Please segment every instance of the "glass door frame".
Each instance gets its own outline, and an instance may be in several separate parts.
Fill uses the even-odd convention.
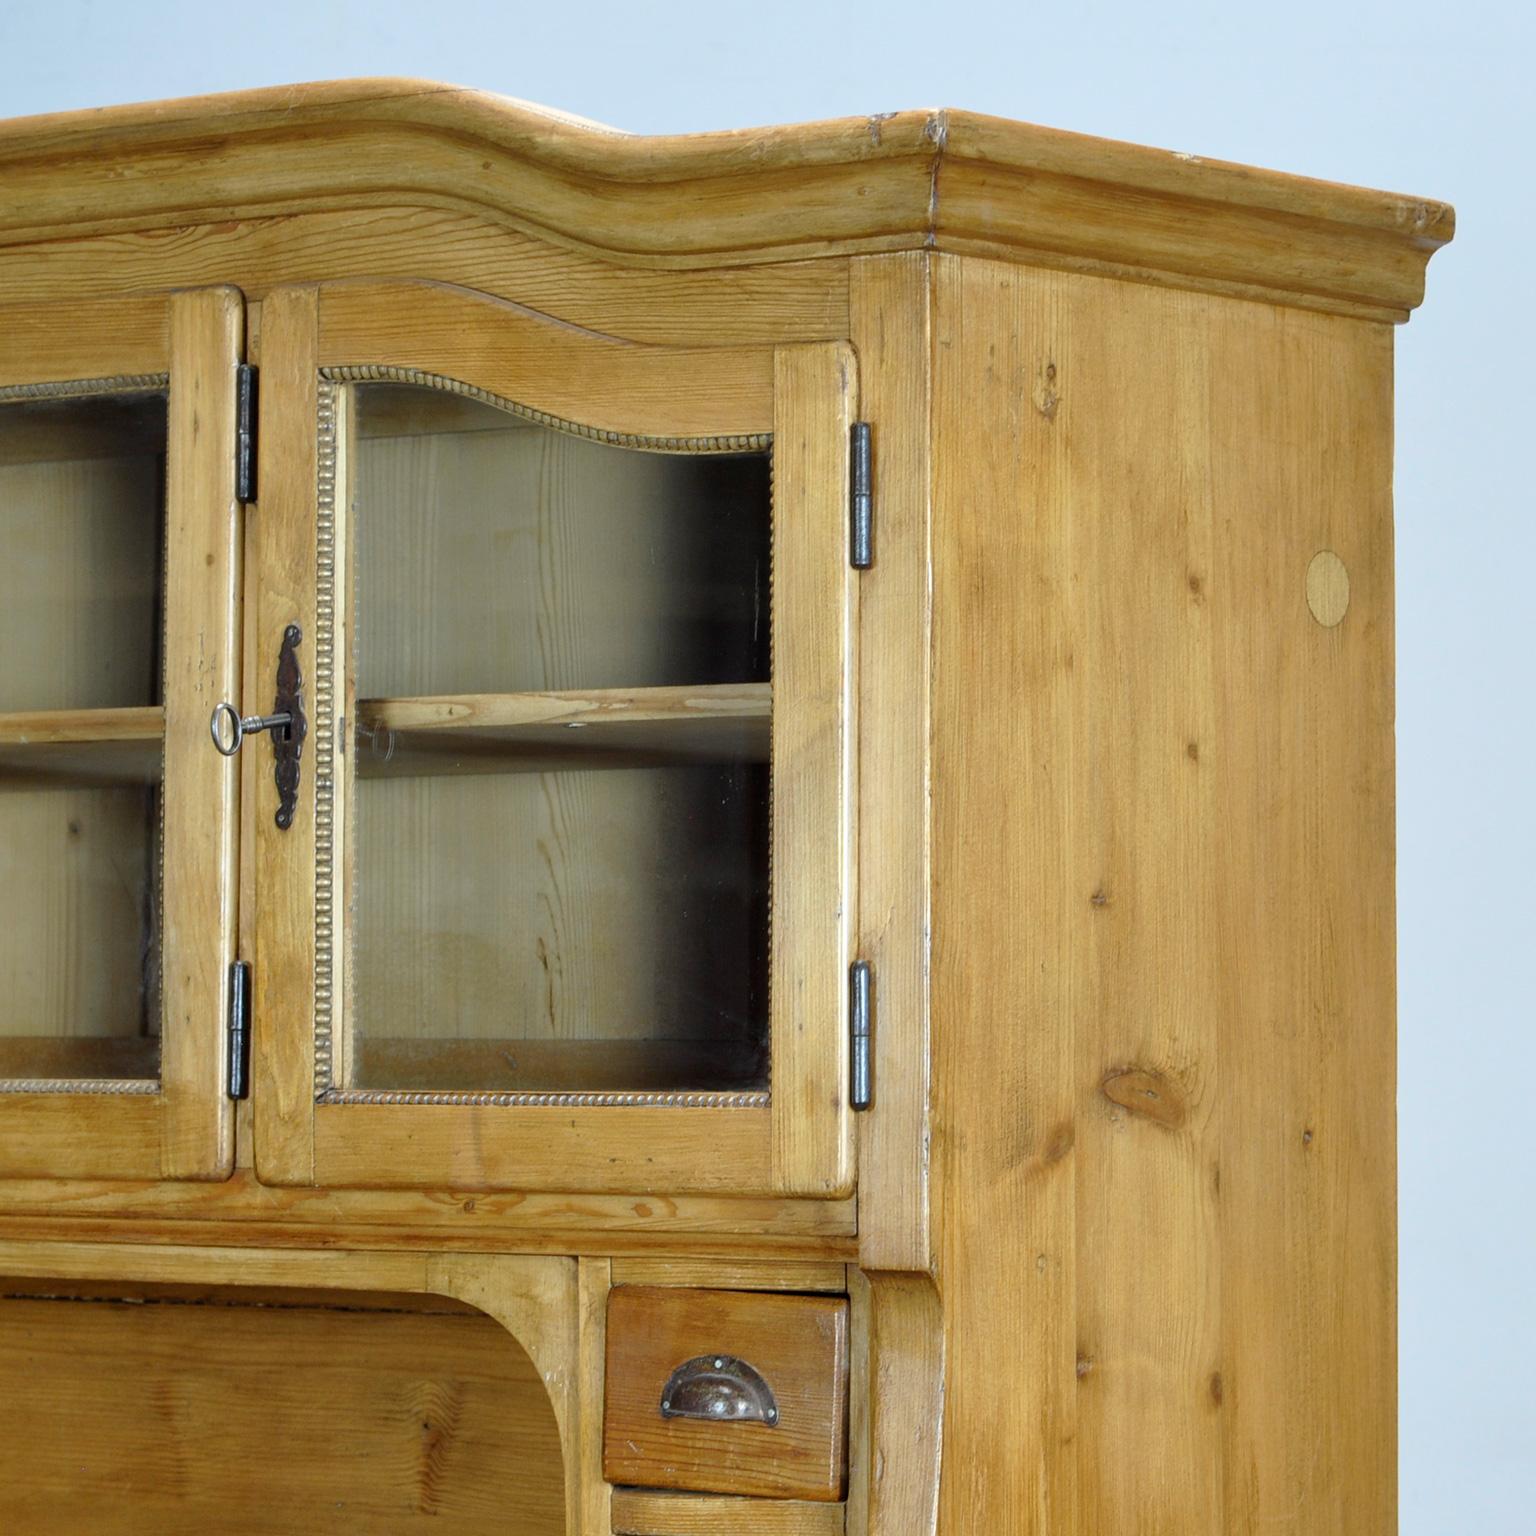
[[[213,706],[237,695],[242,521],[235,493],[236,374],[244,343],[244,299],[235,288],[221,287],[80,301],[0,307],[0,389],[84,398],[139,382],[169,392],[163,587],[163,717],[161,916],[162,1019],[159,1079],[16,1079],[0,1085],[0,1177],[202,1180],[227,1178],[234,1163],[234,1107],[226,1095],[227,1049],[225,1021],[229,968],[235,953],[238,784],[235,766],[213,750],[207,728]]]
[[[257,1177],[275,1185],[749,1194],[841,1198],[852,1192],[854,1144],[848,1098],[848,970],[854,943],[856,580],[846,552],[850,428],[857,414],[857,370],[851,347],[839,342],[729,348],[647,346],[616,340],[474,292],[426,282],[362,279],[273,290],[262,303],[261,514],[253,535],[255,630],[266,640],[297,624],[312,703],[310,740],[292,826],[281,830],[261,798],[256,812],[253,1100]],[[339,1091],[328,1070],[331,1020],[345,1005],[346,868],[342,706],[337,695],[345,651],[345,432],[337,452],[323,451],[322,413],[332,411],[340,380],[444,378],[603,439],[669,440],[737,453],[773,443],[772,867],[768,1095],[604,1095],[605,1102],[506,1103],[506,1095]]]

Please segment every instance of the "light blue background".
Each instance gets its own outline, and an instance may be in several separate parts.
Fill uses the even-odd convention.
[[[1405,1536],[1529,1536],[1536,1499],[1532,1155],[1536,1054],[1536,847],[1532,809],[1536,532],[1531,486],[1536,429],[1532,188],[1536,133],[1533,11],[1514,3],[1225,3],[839,3],[503,4],[299,3],[288,0],[0,0],[0,117],[346,75],[413,75],[502,91],[641,132],[693,131],[928,106],[957,107],[1455,202],[1462,232],[1430,265],[1427,305],[1398,336],[1398,430],[1402,1526]]]

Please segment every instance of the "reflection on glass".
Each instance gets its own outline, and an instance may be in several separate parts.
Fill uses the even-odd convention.
[[[13,389],[0,392],[0,683],[0,974],[0,1081],[156,1078],[159,1069],[161,801],[161,629],[166,402],[163,392],[33,400]]]
[[[124,707],[155,704],[160,698],[160,609],[166,400],[160,394],[80,399],[0,402],[0,658],[0,712]]]
[[[760,1090],[767,1087],[769,474],[766,455],[669,454],[590,441],[439,390],[373,383],[354,387],[349,517],[352,534],[351,949],[340,1082],[351,1089],[572,1093]]]
[[[768,471],[766,456],[668,455],[594,443],[445,392],[401,386],[360,386],[354,476],[357,574],[354,622],[361,695],[382,697],[738,682],[767,679]]]
[[[7,986],[0,1000],[0,1076],[11,1078],[151,1078],[157,1076],[160,1017],[159,934],[159,791],[143,786],[18,788],[8,773],[0,782],[0,842],[7,874],[0,882],[0,949],[6,957]]]

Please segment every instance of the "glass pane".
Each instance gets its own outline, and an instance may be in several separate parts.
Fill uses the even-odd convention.
[[[765,769],[738,765],[363,780],[359,786],[356,854],[360,874],[356,940],[356,1083],[369,1087],[574,1091],[750,1088],[765,1083],[763,945],[767,815]]]
[[[767,457],[670,455],[609,446],[547,428],[451,393],[405,386],[359,386],[354,488],[358,603],[353,612],[361,694],[381,697],[737,682],[767,678]]]
[[[531,1093],[759,1091],[767,1087],[770,475],[766,453],[708,457],[597,443],[443,391],[374,383],[354,387],[350,456],[352,775],[349,1005],[335,1081],[349,1089]]]
[[[160,702],[160,616],[166,399],[162,393],[78,399],[0,402],[0,652],[0,712],[144,706]]]
[[[36,400],[12,389],[0,392],[0,613],[0,936],[0,1081],[156,1079],[159,1070],[162,715],[160,673],[166,399],[163,392]]]

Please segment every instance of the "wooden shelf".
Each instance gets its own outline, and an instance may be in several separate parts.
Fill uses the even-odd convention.
[[[686,765],[696,763],[767,762],[769,754],[772,696],[770,683],[359,700],[353,741],[359,777],[369,778]]]
[[[0,1035],[0,1080],[34,1079],[139,1080],[158,1078],[160,1070],[160,1039],[148,1036],[97,1037],[50,1035]]]
[[[33,712],[0,714],[0,788],[83,787],[155,784],[161,778],[165,712],[159,705],[139,708]]]

